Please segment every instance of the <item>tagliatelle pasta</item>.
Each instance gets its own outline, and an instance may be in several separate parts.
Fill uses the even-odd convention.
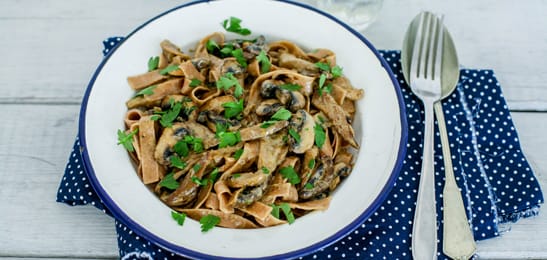
[[[328,209],[332,192],[351,171],[353,158],[352,149],[359,149],[351,123],[355,113],[355,102],[363,97],[363,90],[353,87],[336,62],[336,54],[326,48],[307,51],[290,41],[267,42],[263,36],[250,40],[226,40],[224,34],[216,32],[201,39],[193,51],[186,53],[168,40],[160,42],[161,53],[149,60],[149,71],[128,77],[128,85],[138,93],[126,102],[128,110],[124,119],[128,140],[134,148],[129,151],[144,184],[149,185],[162,201],[178,213],[199,220],[206,216],[216,218],[215,225],[231,228],[255,228],[283,224],[316,210]]]

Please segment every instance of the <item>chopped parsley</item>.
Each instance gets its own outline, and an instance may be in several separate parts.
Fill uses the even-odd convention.
[[[159,73],[162,75],[165,75],[176,70],[179,70],[180,69],[179,66],[175,65],[170,65],[160,71]]]
[[[229,72],[224,75],[220,77],[220,78],[216,83],[217,88],[220,89],[227,90],[235,86],[234,94],[236,97],[240,97],[243,93],[243,88],[240,84],[237,78],[230,72]]]
[[[209,39],[206,44],[206,48],[209,53],[213,53],[215,50],[220,49],[219,45],[212,39]]]
[[[236,145],[240,140],[241,142],[241,137],[239,131],[237,132],[220,132],[218,135],[219,140],[220,138],[219,148],[223,148],[228,146],[232,146]]]
[[[193,182],[200,186],[206,186],[208,182],[208,179],[201,179],[195,176],[192,176],[191,178],[192,182]]]
[[[333,77],[333,78],[337,78],[341,76],[342,76],[343,70],[340,66],[337,65],[331,68],[331,73]]]
[[[273,207],[272,208],[271,215],[275,217],[276,218],[280,219],[280,208],[283,213],[284,214],[287,221],[290,224],[294,223],[295,219],[294,214],[293,214],[289,204],[287,203],[282,203],[278,205],[273,204],[269,206]]]
[[[159,184],[162,187],[164,187],[171,190],[176,190],[180,185],[178,181],[174,179],[174,173],[170,173],[163,178]]]
[[[237,160],[240,158],[243,153],[244,150],[241,148],[242,149],[237,149],[239,150],[235,151],[234,156],[233,158]]]
[[[153,90],[158,86],[156,85],[152,85],[137,92],[134,96],[135,97],[147,95],[151,95],[155,93],[154,92]]]
[[[292,114],[290,111],[284,108],[279,109],[274,115],[272,115],[271,119],[274,120],[282,121],[283,120],[287,120],[291,118]]]
[[[176,153],[180,156],[184,157],[188,156],[189,152],[189,148],[187,143],[183,140],[179,140],[174,146],[173,148]]]
[[[207,214],[209,215],[204,216],[200,219],[201,229],[202,232],[206,232],[211,229],[216,225],[220,223],[220,217],[211,214]]]
[[[191,87],[196,87],[202,84],[202,81],[198,79],[192,79],[189,85]]]
[[[301,142],[301,138],[297,131],[292,128],[289,128],[288,132],[290,136],[294,139],[296,143],[300,143]]]
[[[259,63],[261,71],[261,73],[266,73],[270,71],[271,65],[270,61],[265,51],[263,50],[261,50],[261,51],[259,54],[256,58],[256,59]]]
[[[306,183],[306,186],[305,184],[304,189],[308,189],[309,190],[314,188],[314,185],[311,183]]]
[[[289,167],[284,167],[280,169],[280,173],[283,177],[287,178],[290,183],[294,185],[300,183],[300,178],[296,172],[293,167],[287,166]]]
[[[148,70],[149,72],[154,70],[157,69],[157,68],[159,64],[159,57],[157,56],[153,56],[155,57],[150,57],[148,61]]]
[[[201,168],[201,166],[198,162],[198,164],[195,164],[192,169],[193,169],[194,172],[198,172]]]
[[[171,104],[171,108],[161,116],[160,123],[163,127],[171,127],[174,120],[176,119],[180,112],[183,106],[181,102],[172,102]]]
[[[241,27],[241,24],[242,20],[238,18],[234,17],[230,17],[230,18],[223,21],[222,25],[223,27],[226,31],[235,33],[246,36],[251,34],[251,32],[249,29]]]
[[[322,148],[322,147],[326,140],[326,134],[322,126],[318,124],[315,124],[314,128],[315,138],[315,145],[316,143],[317,147]]]
[[[243,54],[243,50],[241,48],[237,48],[239,49],[236,49],[231,52],[232,56],[236,58],[237,62],[243,67],[245,68],[249,65],[247,65],[247,61],[244,56]]]
[[[326,63],[321,62],[317,62],[316,64],[315,62],[315,66],[319,68],[320,70],[325,71],[330,71],[330,65]]]
[[[264,174],[269,174],[270,172],[268,168],[264,167],[261,168],[261,169]]]
[[[133,131],[126,134],[125,132],[119,129],[118,130],[117,134],[118,138],[118,145],[122,144],[127,151],[132,152],[134,151],[133,143],[132,145],[133,140],[133,136],[138,132],[138,128]]]
[[[313,169],[315,167],[315,163],[316,163],[315,159],[311,159],[308,163],[308,167],[309,169]]]
[[[283,89],[285,89],[291,91],[297,91],[301,89],[303,87],[297,84],[292,84],[288,83],[286,84],[280,85],[279,87]]]
[[[186,214],[182,213],[179,213],[175,211],[172,211],[171,214],[172,218],[179,224],[177,225],[183,225],[186,218]]]
[[[225,108],[224,114],[225,118],[231,118],[239,116],[244,109],[243,104],[244,100],[242,99],[238,100],[240,101],[234,102],[228,102],[221,105]]]
[[[171,165],[176,168],[180,169],[184,169],[187,165],[186,162],[182,161],[180,157],[176,156],[171,156],[170,159]]]

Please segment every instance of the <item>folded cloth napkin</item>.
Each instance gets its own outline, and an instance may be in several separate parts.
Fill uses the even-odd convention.
[[[476,241],[499,236],[505,229],[502,224],[514,222],[520,218],[538,215],[539,205],[543,203],[543,196],[536,178],[521,150],[518,137],[500,87],[492,70],[482,70],[462,69],[457,90],[442,102],[446,120],[455,175],[463,196],[467,212]],[[388,259],[411,259],[411,237],[412,223],[421,167],[423,131],[423,108],[421,103],[411,92],[402,75],[399,51],[380,51],[381,55],[386,59],[399,82],[406,107],[406,114],[408,121],[408,136],[407,151],[401,171],[393,188],[385,201],[373,215],[350,234],[332,245],[302,258],[309,259],[347,258]],[[57,201],[73,205],[91,204],[108,214],[108,210],[89,184],[80,153],[80,145],[77,138],[57,194]],[[180,257],[155,245],[131,230],[121,222],[116,221],[120,257],[127,259],[139,259],[178,258]],[[442,224],[442,191],[444,183],[444,167],[438,129],[435,128],[435,169],[438,222]],[[113,37],[104,41],[106,55],[123,37]],[[438,243],[438,259],[448,259],[442,252],[442,243]],[[442,239],[442,225],[438,230],[438,237]]]

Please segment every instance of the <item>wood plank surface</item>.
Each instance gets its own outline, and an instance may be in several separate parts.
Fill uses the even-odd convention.
[[[161,12],[186,1],[133,1],[129,0],[115,1],[98,0],[90,1],[36,0],[8,0],[0,2],[0,35],[9,35],[9,40],[0,41],[0,53],[4,60],[10,61],[13,66],[0,66],[0,78],[5,79],[0,84],[4,91],[0,97],[0,103],[29,102],[34,103],[55,102],[78,103],[90,77],[100,59],[101,41],[108,36],[125,35],[143,22]],[[378,20],[363,33],[379,49],[400,49],[406,27],[413,16],[421,10],[429,10],[445,13],[445,21],[456,43],[461,62],[464,66],[476,68],[493,68],[498,74],[511,110],[547,110],[547,89],[543,75],[547,74],[547,49],[544,44],[547,40],[547,27],[545,23],[547,4],[541,0],[529,0],[524,3],[508,0],[454,1],[430,1],[420,0],[406,1],[386,0]],[[8,86],[16,82],[19,87],[13,88]]]
[[[93,207],[71,207],[55,202],[56,191],[77,131],[79,107],[83,93],[92,74],[101,59],[102,40],[109,36],[125,35],[138,25],[159,13],[187,1],[101,0],[0,0],[0,55],[3,61],[0,67],[0,121],[5,122],[0,128],[0,258],[15,259],[85,259],[118,258],[114,221]],[[547,30],[546,22],[547,2],[542,0],[514,1],[510,0],[448,1],[411,0],[407,1],[385,0],[379,19],[363,33],[378,49],[399,49],[408,23],[421,9],[445,13],[445,21],[457,45],[461,64],[475,68],[493,68],[497,74],[510,108],[514,111],[544,111],[540,112],[514,112],[513,117],[525,153],[544,189],[547,185],[547,137],[544,133],[547,128]],[[479,242],[478,255],[480,259],[547,259],[547,215],[543,211],[538,217],[521,220],[500,237]]]

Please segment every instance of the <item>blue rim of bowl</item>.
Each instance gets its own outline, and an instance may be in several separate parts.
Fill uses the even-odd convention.
[[[288,0],[275,0],[277,1],[311,10],[320,14],[334,21],[342,26],[365,44],[376,56],[388,74],[393,84],[398,100],[400,111],[401,133],[399,149],[395,165],[388,179],[379,195],[368,208],[363,211],[360,216],[340,230],[327,238],[310,246],[282,254],[260,257],[262,259],[294,258],[307,255],[326,247],[338,241],[357,228],[376,211],[387,197],[395,182],[402,167],[403,156],[406,154],[406,143],[408,135],[407,128],[406,111],[400,87],[395,77],[388,64],[375,47],[361,34],[343,22],[331,15],[325,12],[305,4]],[[252,259],[250,258],[229,258],[201,253],[190,249],[173,244],[150,232],[133,220],[120,209],[114,201],[101,186],[93,170],[86,147],[85,120],[88,101],[91,91],[97,77],[108,60],[125,41],[134,34],[153,21],[167,14],[182,8],[201,3],[213,2],[215,0],[198,0],[175,7],[160,14],[152,18],[138,27],[126,36],[121,42],[117,44],[101,62],[94,73],[87,87],[82,103],[79,119],[79,136],[84,166],[92,186],[102,201],[107,207],[116,219],[124,224],[138,234],[157,245],[182,256],[193,258],[224,259]]]

